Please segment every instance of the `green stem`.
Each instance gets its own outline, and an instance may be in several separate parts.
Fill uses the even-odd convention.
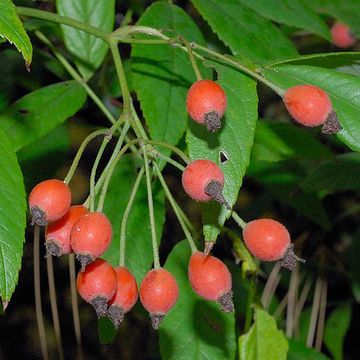
[[[164,160],[168,163],[172,165],[181,171],[184,171],[185,169],[185,167],[173,159],[167,156],[166,156],[159,152],[155,149],[151,151],[154,152],[154,157],[156,157],[160,158]]]
[[[196,76],[197,80],[202,80],[202,76],[198,66],[195,59],[192,49],[191,45],[189,43],[184,37],[180,36],[179,38],[181,42],[185,45],[188,51],[189,58],[194,71]]]
[[[140,139],[134,139],[125,145],[117,155],[111,165],[107,173],[105,178],[103,187],[100,196],[97,210],[98,212],[102,212],[103,207],[106,196],[111,178],[114,170],[117,163],[125,153],[131,146],[140,142]]]
[[[90,180],[90,211],[94,211],[95,207],[95,182],[96,172],[100,161],[106,147],[114,133],[118,128],[120,126],[121,120],[119,120],[119,122],[112,126],[108,131],[104,138],[96,157],[91,171]]]
[[[69,26],[76,29],[83,31],[89,34],[108,42],[111,34],[99,28],[93,26],[86,23],[75,20],[70,18],[45,11],[24,7],[16,7],[17,14],[21,16],[26,16],[44,20],[60,24]]]
[[[148,160],[147,151],[144,145],[142,145],[142,149],[144,158],[144,162],[146,177],[147,188],[148,200],[149,215],[152,240],[153,251],[154,261],[154,268],[156,269],[160,268],[160,262],[159,257],[157,240],[155,224],[154,211],[152,191],[151,182],[151,178]]]
[[[191,234],[188,229],[178,209],[176,202],[171,193],[158,166],[154,161],[154,166],[157,172],[160,182],[161,183],[166,196],[168,199],[182,228],[189,243],[192,253],[194,253],[198,251]]]
[[[248,292],[248,296],[246,308],[245,319],[244,330],[244,334],[246,334],[249,330],[252,322],[253,316],[253,304],[255,296],[255,284],[254,279],[252,279],[248,280],[250,281]]]
[[[186,164],[187,166],[190,162],[190,159],[187,157],[185,153],[176,147],[170,144],[164,142],[153,140],[143,140],[144,143],[147,144],[155,145],[167,148],[178,155]]]
[[[121,225],[120,240],[120,260],[119,265],[121,266],[125,266],[125,262],[126,242],[126,227],[128,218],[134,202],[142,177],[144,173],[144,167],[142,167],[139,172],[135,182],[131,193],[125,210],[124,213]]]
[[[243,231],[246,225],[246,222],[234,211],[232,211],[231,216],[235,221],[242,229]]]
[[[86,137],[83,141],[78,150],[70,168],[64,180],[64,182],[68,185],[71,180],[78,166],[78,164],[85,149],[88,144],[95,138],[100,135],[106,134],[109,130],[107,129],[100,129],[93,132]]]

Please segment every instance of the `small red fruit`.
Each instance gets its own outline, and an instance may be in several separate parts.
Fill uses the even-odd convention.
[[[148,272],[142,281],[140,288],[140,299],[143,306],[150,314],[153,328],[157,330],[165,316],[175,304],[178,298],[179,290],[176,280],[172,274],[163,268],[155,269]]]
[[[271,219],[258,219],[247,223],[243,231],[243,235],[245,243],[251,253],[263,261],[276,261],[281,259],[281,265],[291,270],[294,270],[296,266],[296,260],[301,260],[294,254],[289,232],[281,223]]]
[[[222,170],[213,162],[209,160],[195,160],[186,167],[182,175],[182,184],[185,191],[190,197],[197,201],[203,202],[207,202],[211,200],[214,200],[224,205],[229,209],[231,208],[222,195],[222,191],[224,184],[224,176]]]
[[[76,206],[71,206],[67,213],[60,219],[56,221],[49,224],[46,229],[45,241],[46,251],[47,255],[60,256],[68,254],[72,252],[70,241],[70,236],[71,230],[75,222],[82,216],[88,212],[87,208],[81,205],[74,205]]]
[[[225,93],[221,86],[215,82],[210,80],[199,80],[192,85],[188,92],[186,101],[187,111],[192,119],[198,123],[206,125],[209,131],[214,132],[221,128],[221,122],[220,120],[225,113],[227,101]]]
[[[129,270],[125,267],[119,267],[115,268],[117,275],[118,289],[114,297],[109,303],[108,313],[107,311],[108,316],[113,323],[116,328],[117,328],[124,318],[124,316],[135,304],[138,298],[138,290],[135,278]]]
[[[71,192],[67,184],[60,180],[56,179],[51,179],[40,182],[33,188],[29,196],[29,205],[32,216],[32,225],[37,224],[41,226],[45,226],[49,222],[55,221],[63,217],[70,207],[71,201]]]
[[[190,259],[188,269],[188,275],[191,286],[197,294],[207,300],[216,301],[220,304],[221,308],[224,312],[234,312],[234,305],[232,299],[232,281],[230,272],[224,263],[219,259],[213,256],[207,255],[201,252],[195,252]]]
[[[335,112],[332,108],[332,103],[327,93],[317,86],[309,85],[300,85],[291,87],[285,91],[283,99],[286,107],[292,117],[299,123],[305,126],[313,127],[323,125],[322,129],[322,133],[327,134],[333,134],[341,130],[341,128]]]
[[[84,215],[77,221],[75,223],[71,231],[70,240],[71,238],[71,246],[82,266],[82,270],[88,264],[104,253],[110,244],[112,236],[112,229],[111,224],[107,217],[102,212],[91,212]]]
[[[340,48],[346,49],[352,46],[356,43],[356,38],[353,34],[350,29],[347,25],[343,23],[337,22],[332,26],[331,31],[332,41],[334,45]]]
[[[77,280],[77,288],[80,295],[84,300],[92,305],[96,311],[98,317],[105,316],[108,308],[108,302],[115,294],[117,290],[117,277],[116,272],[112,266],[109,263],[102,259],[97,259],[86,267],[85,271],[78,273]]]

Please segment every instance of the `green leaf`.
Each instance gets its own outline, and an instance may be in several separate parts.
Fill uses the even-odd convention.
[[[26,210],[26,199],[23,181],[23,177],[12,145],[8,138],[0,130],[0,181],[1,185],[0,192],[0,296],[3,302],[9,302],[17,283],[19,271],[21,267],[21,261],[23,253],[23,245],[25,238]]]
[[[360,226],[357,230],[352,236],[351,246],[347,252],[347,255],[349,266],[351,281],[352,290],[356,301],[360,303],[360,263],[358,260],[360,257]],[[358,212],[358,204],[354,205],[354,210]],[[351,212],[351,208],[347,210]],[[343,214],[346,215],[347,213]]]
[[[151,267],[153,260],[151,236],[147,198],[147,192],[145,178],[141,181],[128,221],[126,231],[126,265],[133,273],[139,285],[146,273]],[[105,214],[109,217],[113,227],[113,238],[109,248],[102,257],[115,266],[119,264],[120,230],[121,223],[125,209],[127,204],[138,172],[135,161],[130,155],[125,155],[119,162],[115,170],[111,179],[105,203],[104,210]],[[157,236],[158,241],[160,242],[165,217],[164,196],[161,187],[158,183],[153,184],[154,207]]]
[[[319,67],[300,65],[284,65],[280,66],[276,66],[270,70],[264,70],[263,73],[267,79],[271,81],[284,90],[292,86],[299,84],[310,84],[318,86],[328,93],[332,101],[333,107],[336,112],[343,129],[338,133],[338,137],[353,150],[360,151],[360,121],[359,117],[360,109],[360,97],[357,96],[360,85],[360,78],[355,76],[342,73],[329,69],[324,69]]]
[[[239,360],[260,360],[264,359],[271,360],[284,360],[287,358],[288,344],[287,340],[282,331],[277,329],[275,319],[265,311],[260,309],[255,309],[255,321],[250,330],[247,334],[240,336],[239,341]]]
[[[32,59],[32,45],[28,36],[25,30],[21,21],[16,13],[16,8],[11,0],[2,0],[0,3],[0,37],[4,37],[11,43],[15,45],[19,52],[21,52],[24,59],[27,67],[29,67],[31,63]]]
[[[349,153],[336,156],[334,160],[325,161],[315,167],[313,171],[308,173],[301,184],[305,191],[324,191],[331,192],[353,190],[360,190],[360,184],[359,180],[360,176],[360,154],[356,153]]]
[[[86,99],[86,93],[82,86],[74,81],[68,81],[44,87],[22,97],[0,115],[0,130],[4,131],[9,138],[16,152],[20,149],[45,135],[51,130],[75,114],[83,105]]]
[[[108,46],[106,42],[100,39],[79,30],[65,26],[62,26],[65,44],[67,48],[72,55],[79,70],[85,79],[89,79],[92,75],[102,63],[108,50]],[[115,0],[56,0],[56,6],[58,14],[64,16],[89,24],[109,32],[113,31],[115,16]]]
[[[327,147],[323,145],[316,139],[305,129],[297,127],[291,124],[283,123],[275,123],[268,121],[259,121],[256,127],[256,131],[251,155],[253,159],[257,160],[272,161],[279,161],[289,159],[289,158],[315,160],[328,159],[333,157],[332,153]]]
[[[349,328],[351,319],[351,304],[347,304],[338,307],[329,316],[326,321],[324,335],[324,342],[326,346],[330,352],[333,356],[334,360],[343,360],[343,349],[344,339],[347,332]]]
[[[304,343],[293,339],[288,339],[289,345],[289,349],[288,356],[287,360],[328,360],[328,357],[312,348],[308,348]]]
[[[219,75],[219,83],[223,88],[227,97],[227,108],[222,123],[222,128],[216,133],[209,133],[206,128],[194,122],[190,122],[190,128],[187,135],[187,142],[191,159],[208,159],[213,161],[219,165],[224,173],[225,181],[223,195],[230,205],[235,204],[245,171],[249,163],[250,153],[253,142],[257,117],[257,107],[258,101],[256,89],[256,82],[239,72],[227,67],[214,63],[208,63],[215,67]],[[223,224],[230,213],[225,207],[217,205],[219,204],[212,202],[204,205],[203,210],[204,233],[205,241],[215,241]],[[220,165],[220,152],[229,159]]]
[[[133,84],[140,101],[141,107],[152,138],[159,141],[163,141],[174,145],[178,143],[186,129],[188,117],[185,104],[187,91],[196,78],[187,54],[169,46],[159,45],[133,45],[132,54]],[[161,29],[169,29],[173,31],[172,36],[181,35],[188,40],[203,44],[204,40],[200,31],[197,26],[184,10],[176,6],[163,2],[156,2],[147,9],[136,25],[155,27]],[[210,72],[206,69],[203,73],[204,77],[209,77]],[[171,153],[161,148],[160,151],[165,154]],[[146,36],[139,36],[139,38],[146,38]]]
[[[309,1],[305,0],[302,0],[305,4],[317,11],[321,13],[327,14],[333,17],[337,20],[346,23],[357,36],[360,36],[360,25],[359,21],[360,13],[360,9],[359,4],[357,0],[313,0]]]
[[[231,50],[235,54],[239,53],[258,63],[262,63],[266,61],[296,56],[297,52],[290,40],[270,21],[263,18],[237,0],[225,0],[221,1],[211,0],[192,0],[192,2],[217,35]]]
[[[188,279],[187,270],[189,259],[191,253],[187,241],[182,241],[175,246],[168,257],[164,267],[174,275],[178,283],[180,291],[178,300],[174,307],[166,316],[159,330],[161,359],[166,360],[212,359],[234,359],[236,351],[235,324],[235,319],[234,314],[227,314],[221,311],[218,304],[204,300],[197,296],[191,288]]]
[[[97,322],[98,328],[98,332],[99,340],[100,344],[104,345],[105,344],[112,344],[117,334],[117,331],[112,323],[109,318],[105,317],[100,317]]]
[[[268,19],[291,26],[307,30],[324,38],[330,41],[330,32],[325,22],[304,4],[297,0],[241,0],[242,3],[249,7],[260,15]]]

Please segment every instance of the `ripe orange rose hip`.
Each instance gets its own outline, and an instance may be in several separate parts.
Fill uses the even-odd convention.
[[[221,308],[224,312],[230,312],[234,311],[234,305],[232,299],[232,281],[230,272],[224,263],[216,257],[208,255],[207,256],[201,252],[195,252],[190,259],[188,269],[188,275],[190,283],[194,291],[200,296],[211,301],[216,301],[220,304]]]
[[[142,281],[140,288],[140,299],[143,306],[150,314],[153,328],[158,329],[165,316],[175,304],[178,298],[179,290],[176,280],[172,274],[163,268],[155,269],[148,272]]]
[[[115,270],[109,263],[102,259],[97,259],[86,267],[85,271],[78,273],[77,280],[77,288],[80,295],[84,300],[92,305],[96,311],[98,317],[105,316],[108,308],[108,302],[115,294],[117,290],[117,276]]]
[[[67,184],[60,180],[56,179],[51,179],[40,182],[33,188],[29,196],[29,205],[32,216],[32,225],[37,224],[41,226],[45,226],[49,222],[55,221],[63,217],[70,207],[71,201],[71,192]]]
[[[117,276],[118,289],[114,297],[109,303],[108,313],[107,311],[108,316],[113,323],[116,328],[118,327],[123,320],[125,315],[135,304],[137,300],[138,296],[138,290],[135,278],[131,273],[126,267],[118,267],[114,269],[116,270]]]
[[[84,215],[77,221],[72,228],[70,237],[71,241],[71,246],[82,266],[82,270],[88,264],[98,257],[103,254],[110,244],[112,236],[112,229],[111,224],[107,217],[102,212],[92,212]]]
[[[313,127],[322,125],[322,133],[327,134],[333,134],[341,130],[341,127],[337,118],[335,111],[333,110],[331,101],[327,93],[317,86],[309,85],[299,85],[287,89],[284,95],[283,100],[287,109],[292,117],[299,123],[305,126]]]
[[[197,201],[203,202],[207,202],[211,200],[214,200],[224,205],[229,209],[231,208],[222,195],[222,191],[224,184],[224,176],[222,170],[216,164],[209,160],[195,160],[186,167],[182,175],[182,184],[185,191],[190,197]]]
[[[301,260],[294,254],[289,232],[281,223],[271,219],[258,219],[247,223],[243,231],[243,235],[245,243],[251,253],[263,261],[276,261],[281,259],[281,265],[291,270],[294,270],[296,266],[296,260]]]
[[[340,48],[346,49],[352,46],[356,43],[356,38],[352,33],[349,27],[345,24],[337,22],[332,26],[331,31],[332,40],[333,44]]]
[[[226,109],[227,99],[224,91],[220,85],[213,81],[209,80],[199,80],[192,85],[188,92],[186,101],[187,111],[193,120],[201,124],[205,124],[210,132],[214,132],[221,128],[221,119]]]
[[[88,211],[84,206],[80,205],[71,206],[67,213],[60,219],[56,221],[49,224],[46,229],[46,239],[45,243],[47,255],[60,256],[68,254],[72,252],[70,241],[70,236],[71,230],[75,222],[82,216],[88,212]]]

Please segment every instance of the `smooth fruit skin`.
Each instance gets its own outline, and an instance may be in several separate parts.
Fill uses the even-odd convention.
[[[332,109],[332,103],[327,93],[317,86],[309,85],[299,85],[287,89],[284,95],[283,99],[287,109],[292,117],[298,122],[303,125],[313,127],[321,125],[325,123]]]
[[[138,289],[135,278],[131,272],[125,267],[117,267],[115,269],[117,276],[118,289],[115,295],[108,304],[111,305],[116,305],[120,307],[124,313],[127,313],[135,304],[138,298]]]
[[[196,160],[192,162],[187,166],[183,172],[182,177],[182,184],[185,191],[191,198],[197,201],[206,202],[211,200],[212,198],[205,193],[205,189],[208,184],[212,181],[218,181],[223,187],[224,181],[224,176],[222,170],[213,162],[209,160],[205,160]]]
[[[222,296],[231,291],[232,287],[232,280],[230,272],[224,263],[216,257],[208,255],[207,256],[201,252],[195,252],[190,259],[188,269],[188,275],[191,286],[198,295],[208,300],[217,301]]]
[[[345,24],[337,22],[332,26],[331,31],[332,41],[334,45],[340,48],[346,49],[352,46],[356,43],[356,38],[352,34],[350,28]]]
[[[264,261],[275,261],[281,259],[284,255],[290,244],[291,239],[288,230],[280,223],[271,219],[258,219],[247,223],[243,231],[243,235],[245,243],[252,254]]]
[[[148,272],[142,281],[139,292],[141,302],[145,309],[151,314],[165,315],[175,304],[178,298],[179,290],[176,280],[172,274],[163,268],[157,268],[159,269],[154,269]]]
[[[188,113],[193,120],[201,124],[205,124],[205,116],[207,113],[216,112],[220,118],[223,116],[226,109],[227,101],[225,93],[221,86],[215,82],[211,80],[199,80],[194,83],[190,88],[187,95],[186,105]]]
[[[43,226],[50,222],[55,221],[63,217],[68,210],[71,204],[71,192],[67,184],[60,180],[56,179],[49,179],[41,182],[34,187],[31,192],[28,200],[31,213],[33,214],[33,221],[39,225]],[[41,212],[43,216],[38,217],[36,213],[37,210]]]
[[[70,235],[72,228],[74,224],[77,220],[88,212],[88,209],[81,205],[76,205],[70,207],[66,214],[60,219],[56,221],[49,224],[46,229],[46,242],[50,241],[55,243],[59,248],[61,252],[58,256],[68,254],[72,252],[72,249],[70,243]]]
[[[112,236],[112,229],[111,224],[107,217],[102,212],[91,212],[84,215],[77,221],[75,223],[71,231],[71,246],[75,254],[90,255],[95,258],[96,258],[103,254],[110,244]]]
[[[102,297],[108,301],[114,296],[117,290],[117,275],[115,270],[109,263],[102,259],[96,259],[93,263],[89,264],[83,272],[79,272],[77,278],[77,288],[80,295],[85,301],[90,303],[97,297]]]

